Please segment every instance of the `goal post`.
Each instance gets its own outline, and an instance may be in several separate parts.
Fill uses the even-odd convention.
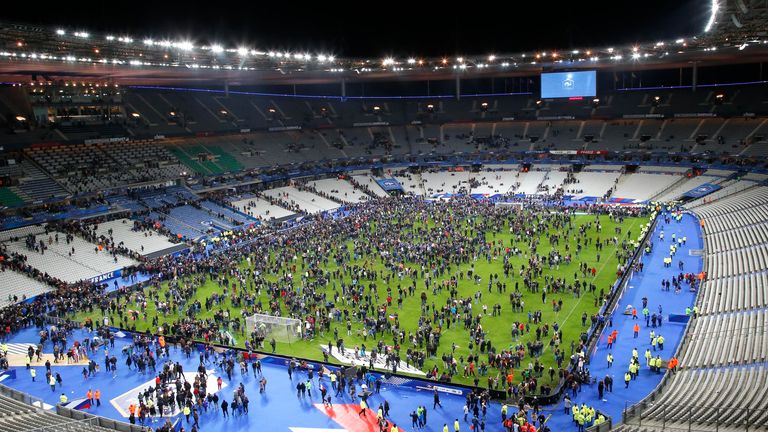
[[[257,340],[263,341],[267,342],[273,338],[277,341],[290,343],[302,337],[302,322],[298,319],[275,316],[263,314],[255,314],[246,318],[246,327],[249,335],[254,334]]]
[[[507,207],[512,208],[516,210],[521,210],[525,207],[524,206],[523,202],[515,201],[513,202],[499,201],[494,204],[499,207]]]

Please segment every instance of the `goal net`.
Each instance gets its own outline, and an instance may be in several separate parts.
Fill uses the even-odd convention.
[[[259,342],[265,341],[267,342],[273,338],[277,341],[289,343],[302,338],[302,325],[301,320],[292,318],[280,317],[262,314],[255,314],[246,318],[246,325],[249,334],[253,334]]]
[[[521,202],[508,202],[500,201],[495,203],[495,206],[512,208],[516,210],[522,210],[523,208],[523,203]]]

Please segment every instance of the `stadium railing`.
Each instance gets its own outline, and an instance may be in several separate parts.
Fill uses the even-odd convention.
[[[61,405],[57,405],[55,414],[72,420],[72,422],[63,423],[29,430],[37,432],[50,431],[75,430],[77,425],[86,426],[96,426],[123,432],[144,432],[151,431],[151,428],[138,426],[123,422],[113,420],[65,407]],[[26,393],[14,389],[0,383],[0,394],[16,401],[22,402],[31,406],[42,410],[44,405],[42,400]]]
[[[665,405],[660,419],[656,414],[652,417],[654,423],[653,427],[658,429],[658,423],[661,422],[661,430],[681,430],[679,426],[682,423],[687,425],[683,430],[697,430],[692,426],[698,419],[689,413],[695,408],[707,408],[718,412],[722,407],[708,407],[692,404],[678,404],[676,405]],[[622,413],[622,425],[642,427],[643,423],[643,412],[654,406],[656,402],[664,393],[669,382],[672,378],[673,374],[666,370],[662,379],[652,392],[639,402],[630,406],[626,406]],[[721,427],[728,427],[730,431],[734,427],[744,427],[745,432],[748,432],[751,425],[749,422],[750,418],[759,418],[767,411],[744,408],[739,410],[746,415],[731,417],[727,420],[723,420],[718,413],[713,422],[706,423],[717,430]],[[688,415],[682,418],[675,417],[675,426],[665,424],[674,419],[668,418],[665,413],[667,409],[674,408],[678,412],[679,407],[688,408]],[[688,320],[683,333],[683,337],[677,347],[673,356],[677,358],[690,339],[689,328],[693,320]],[[744,422],[737,422],[732,418],[741,418]],[[686,213],[698,218],[695,213],[690,211]],[[651,418],[645,417],[646,424]]]
[[[736,408],[729,407],[686,404],[672,405],[668,404],[663,407],[661,416],[657,415],[643,417],[643,411],[654,406],[654,401],[643,401],[626,409],[624,415],[631,415],[623,420],[622,424],[629,427],[637,427],[640,431],[644,427],[650,430],[667,430],[674,431],[678,430],[693,431],[703,430],[702,426],[705,425],[704,431],[718,431],[722,428],[731,432],[738,431],[746,432],[760,430],[766,426],[762,424],[758,424],[756,420],[766,417],[768,410],[764,409]],[[713,420],[702,423],[696,412],[700,413],[702,408],[717,413]],[[729,414],[734,412],[736,413],[725,418],[720,415],[721,410],[728,410]],[[681,410],[685,413],[681,416],[677,414],[668,416],[667,411],[679,413]]]

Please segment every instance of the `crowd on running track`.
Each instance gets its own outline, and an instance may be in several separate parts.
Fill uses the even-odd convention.
[[[546,339],[560,370],[549,368],[550,379],[556,374],[570,386],[578,386],[584,366],[585,337],[572,341],[570,355],[563,346],[562,333],[556,322],[542,323],[536,307],[520,301],[520,289],[541,294],[542,304],[558,307],[554,294],[579,296],[591,291],[597,307],[606,296],[606,290],[589,282],[597,269],[579,261],[580,251],[588,244],[604,255],[614,248],[620,264],[617,272],[627,271],[622,264],[635,252],[631,232],[602,232],[597,219],[578,226],[572,214],[538,207],[521,211],[467,198],[457,198],[448,203],[405,199],[378,200],[357,205],[348,217],[324,219],[283,231],[261,228],[226,240],[227,253],[204,252],[198,245],[196,253],[176,259],[166,257],[145,261],[128,273],[151,273],[149,297],[141,290],[121,289],[111,296],[102,295],[104,287],[85,283],[59,287],[55,294],[43,295],[30,304],[13,305],[0,311],[0,321],[5,329],[4,338],[20,328],[34,324],[43,329],[42,315],[63,316],[75,311],[100,309],[105,316],[110,310],[120,318],[113,324],[130,330],[138,319],[146,319],[146,304],[153,302],[161,316],[153,318],[152,327],[176,340],[178,347],[191,356],[193,340],[230,344],[230,331],[244,331],[244,317],[254,313],[279,313],[282,304],[292,317],[301,318],[311,333],[333,334],[338,348],[345,348],[337,328],[354,321],[363,322],[363,337],[371,339],[371,356],[382,355],[395,373],[400,359],[422,368],[425,355],[442,356],[444,370],[431,369],[427,377],[447,381],[458,372],[474,377],[475,387],[481,387],[479,373],[495,367],[502,379],[488,375],[487,388],[504,389],[512,400],[523,400],[520,396],[549,393],[549,388],[537,384],[545,372],[537,358]],[[170,344],[158,349],[155,338],[137,339],[131,353],[122,353],[135,368],[162,369],[156,386],[144,396],[154,405],[134,408],[137,419],[174,404],[197,421],[195,414],[208,402],[203,360],[193,383],[176,383],[181,373],[174,364],[162,361]],[[486,338],[479,306],[483,288],[509,294],[511,310],[528,312],[528,322],[515,322],[511,334],[515,342],[522,333],[536,333],[536,341],[504,349]],[[451,351],[438,352],[441,328],[454,325],[466,329],[472,354],[466,359],[456,359]],[[402,332],[396,312],[405,297],[420,296],[421,314],[417,332]],[[604,213],[620,224],[624,217],[646,213],[649,209],[591,207],[592,214]],[[202,303],[191,300],[205,280],[215,281],[221,290]],[[499,261],[499,272],[487,275],[475,274],[473,262],[478,260]],[[517,242],[510,245],[498,240],[485,241],[485,232],[512,232]],[[563,264],[574,280],[546,275],[543,286],[538,281],[545,268],[560,269]],[[2,264],[33,272],[17,254],[6,254]],[[476,293],[458,293],[458,280],[472,279],[479,288]],[[242,309],[242,317],[227,316],[222,307],[225,300]],[[224,370],[231,376],[233,367],[241,363],[235,354],[225,355]],[[243,393],[228,406],[247,411],[247,396]],[[515,268],[508,259],[517,253],[527,257],[527,265]],[[429,299],[444,291],[450,293],[448,302],[439,306]],[[196,312],[219,308],[213,319],[196,319]],[[106,341],[111,337],[100,323],[87,322],[88,328],[97,327]],[[263,341],[252,333],[247,348],[258,349]],[[523,382],[514,386],[514,369],[523,368]],[[587,325],[606,318],[581,316],[585,332]],[[162,281],[171,281],[163,299],[159,294]],[[517,420],[505,423],[510,430],[522,428]],[[384,263],[385,271],[372,268],[375,259]],[[537,420],[539,406],[534,401],[531,420]],[[276,283],[265,279],[265,274],[281,275]],[[322,269],[332,262],[338,267],[333,273]],[[381,298],[377,287],[386,286],[387,298]],[[266,305],[257,298],[266,292],[270,300]],[[457,271],[459,264],[471,264],[467,272]],[[589,228],[597,228],[597,237],[586,235]],[[562,366],[577,366],[576,375]],[[562,256],[553,246],[565,245]],[[501,306],[494,305],[494,314],[501,314]],[[294,280],[293,273],[301,271],[300,280]],[[527,411],[522,401],[519,412]],[[262,241],[250,242],[257,235]]]

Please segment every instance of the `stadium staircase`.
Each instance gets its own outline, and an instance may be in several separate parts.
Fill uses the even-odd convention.
[[[70,194],[70,192],[50,177],[33,161],[26,158],[21,161],[23,173],[23,177],[20,178],[18,188],[22,193],[23,198],[29,198],[29,201],[46,200],[52,197],[62,197]]]

